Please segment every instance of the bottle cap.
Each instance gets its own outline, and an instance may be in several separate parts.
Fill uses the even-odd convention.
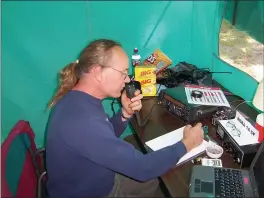
[[[138,52],[138,48],[134,48],[134,52]]]

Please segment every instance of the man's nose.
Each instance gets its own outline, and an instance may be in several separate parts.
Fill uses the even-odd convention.
[[[127,75],[125,79],[125,83],[129,83],[131,80],[129,76]]]

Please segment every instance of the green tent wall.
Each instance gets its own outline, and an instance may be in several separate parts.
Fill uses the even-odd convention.
[[[221,83],[227,88],[247,100],[252,100],[258,82],[241,71],[227,64],[218,57],[218,36],[225,5],[225,1],[185,1],[181,2],[177,1],[141,1],[117,2],[59,1],[55,2],[47,1],[2,1],[2,8],[2,129],[2,142],[4,141],[12,127],[20,119],[28,120],[36,134],[36,141],[37,147],[44,146],[45,128],[50,113],[45,111],[47,103],[52,96],[57,85],[57,75],[60,69],[70,62],[75,61],[81,49],[90,41],[97,38],[107,38],[119,40],[130,57],[134,47],[138,47],[141,54],[144,58],[158,47],[172,59],[174,65],[180,61],[186,61],[201,67],[208,67],[215,71],[232,71],[233,75],[215,75],[215,79]],[[111,100],[104,100],[104,106],[108,115],[112,114],[110,106]],[[129,126],[125,134],[133,133]]]
[[[260,0],[248,1],[228,0],[226,6],[225,18],[232,24],[234,22],[235,27],[240,30],[246,31],[249,35],[259,42],[264,43],[264,1]]]

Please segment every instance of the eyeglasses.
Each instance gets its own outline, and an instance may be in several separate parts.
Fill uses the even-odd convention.
[[[230,128],[231,128],[231,133],[235,136],[236,136],[240,137],[241,133],[242,132],[238,129],[236,127],[235,123],[232,121],[228,121],[226,124],[227,127]]]
[[[124,80],[127,78],[128,74],[127,73],[116,69],[112,67],[108,67],[106,68],[110,68],[118,72],[124,76]]]

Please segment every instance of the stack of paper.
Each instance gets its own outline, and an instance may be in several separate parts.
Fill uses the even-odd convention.
[[[154,151],[156,151],[168,146],[170,146],[176,143],[182,139],[183,137],[183,131],[184,127],[178,129],[173,131],[154,139],[147,142],[146,143],[147,146]],[[177,166],[196,157],[201,154],[205,152],[207,146],[208,147],[210,143],[204,140],[203,139],[203,143],[199,146],[193,149],[184,155],[179,161],[176,165]]]

